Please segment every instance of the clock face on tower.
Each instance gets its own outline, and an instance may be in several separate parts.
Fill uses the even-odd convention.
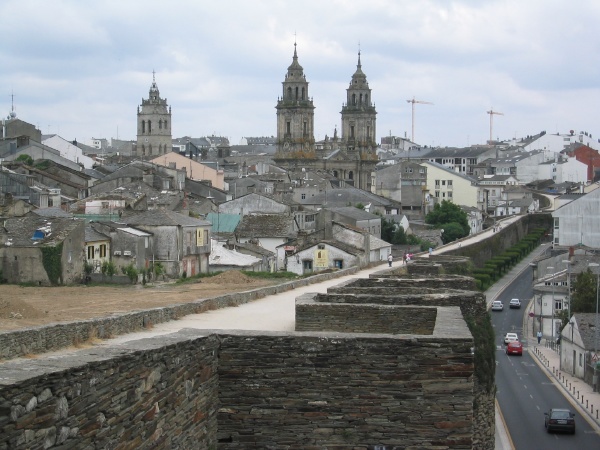
[[[284,142],[283,146],[284,150],[288,150],[289,148],[289,144],[290,146],[289,142],[285,141],[287,142]]]

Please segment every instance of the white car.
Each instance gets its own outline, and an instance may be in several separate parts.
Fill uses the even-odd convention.
[[[514,298],[512,299],[511,299],[509,304],[509,308],[519,308],[521,307],[521,303],[519,299],[515,298]]]
[[[507,344],[511,342],[519,341],[519,339],[517,333],[509,333],[511,332],[507,333],[506,334],[504,338],[504,343]]]
[[[503,311],[503,303],[500,301],[493,301],[491,308],[492,311]]]

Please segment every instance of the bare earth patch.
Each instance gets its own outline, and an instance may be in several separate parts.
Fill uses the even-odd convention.
[[[87,286],[83,285],[60,287],[25,287],[14,285],[0,285],[0,332],[38,326],[52,323],[65,322],[109,316],[115,314],[195,301],[201,299],[210,298],[229,293],[244,291],[281,283],[281,280],[267,280],[251,278],[238,271],[227,271],[213,277],[203,279],[193,283],[166,283],[124,286]]]

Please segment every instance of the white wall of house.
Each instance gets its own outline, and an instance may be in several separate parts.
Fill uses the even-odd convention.
[[[59,151],[62,157],[69,160],[82,165],[86,169],[91,169],[95,163],[93,159],[84,155],[81,149],[57,135],[52,135],[52,136],[42,141],[43,144],[55,149]]]
[[[573,246],[581,243],[586,246],[596,248],[600,248],[600,212],[600,188],[559,208],[552,213],[554,220],[554,233],[553,237],[555,245],[564,246]]]
[[[561,350],[560,354],[561,366],[561,370],[574,376],[583,379],[585,375],[585,354],[583,341],[576,325],[569,323],[563,329],[561,335]]]

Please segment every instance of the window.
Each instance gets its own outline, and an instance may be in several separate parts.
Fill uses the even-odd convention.
[[[440,186],[440,180],[435,180],[435,186],[438,187]]]
[[[555,307],[554,305],[555,310],[560,311],[563,309],[563,303],[562,299],[555,299]]]
[[[453,195],[452,191],[451,191],[447,192],[447,194],[448,198],[452,198],[453,196]]]
[[[87,249],[87,259],[93,259],[94,257],[94,246],[88,246]]]
[[[304,192],[302,195],[301,193],[301,198],[302,200],[306,199],[306,195]]]
[[[559,228],[559,218],[557,217],[558,218],[554,218],[554,228],[557,229]]]
[[[101,244],[99,247],[100,258],[105,258],[107,254],[107,245],[105,244]]]
[[[291,122],[287,121],[289,122],[286,122],[286,134],[291,134]]]
[[[583,365],[583,354],[581,353],[579,353],[579,366],[582,367]]]
[[[440,197],[440,192],[441,191],[437,190],[435,192],[435,197],[438,198]]]
[[[452,186],[452,180],[448,180],[447,183],[448,186]]]
[[[446,180],[442,180],[442,186],[445,186],[446,184]]]

